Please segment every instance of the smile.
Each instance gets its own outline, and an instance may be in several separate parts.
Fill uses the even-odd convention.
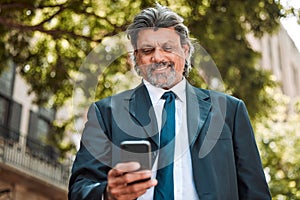
[[[160,68],[156,68],[153,70],[158,71],[162,71],[168,68],[170,66],[165,66]]]
[[[153,65],[155,66],[152,66],[152,71],[161,72],[167,70],[168,68],[172,68],[174,65],[170,62],[160,62],[162,63],[157,63]]]

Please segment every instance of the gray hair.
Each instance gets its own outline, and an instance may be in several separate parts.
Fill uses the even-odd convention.
[[[135,50],[137,49],[137,39],[139,31],[144,28],[155,28],[153,29],[174,27],[175,31],[179,34],[181,43],[181,45],[189,45],[189,54],[186,60],[183,75],[188,76],[189,71],[191,67],[191,56],[194,50],[194,48],[190,40],[189,35],[189,31],[187,27],[183,23],[183,18],[179,16],[179,15],[168,8],[157,3],[156,2],[156,7],[148,8],[144,9],[142,12],[135,16],[133,23],[128,26],[127,32],[128,36],[131,41],[131,43]]]

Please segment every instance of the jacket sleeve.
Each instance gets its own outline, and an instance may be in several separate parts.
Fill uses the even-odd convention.
[[[256,199],[263,200],[270,200],[271,197],[262,166],[253,131],[248,115],[245,105],[242,101],[239,101],[236,110],[234,124],[234,130],[233,134],[234,146],[235,158],[237,174],[238,184],[239,200],[252,200]]]
[[[80,147],[79,151],[77,152],[75,160],[73,164],[72,171],[69,183],[69,189],[68,198],[71,200],[100,200],[105,190],[107,183],[107,174],[111,167],[111,144],[109,139],[106,133],[106,128],[101,113],[96,104],[92,104],[89,109],[88,114],[88,120],[85,125],[81,140]]]

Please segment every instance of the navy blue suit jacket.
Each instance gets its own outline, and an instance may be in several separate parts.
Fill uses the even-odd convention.
[[[187,84],[187,119],[190,149],[192,161],[194,183],[200,200],[267,200],[271,199],[268,187],[266,182],[253,132],[245,105],[242,101],[228,95],[212,91],[200,89]],[[107,183],[107,173],[120,159],[119,147],[121,142],[125,140],[150,140],[152,151],[152,159],[155,159],[159,141],[157,123],[148,92],[145,86],[142,84],[136,88],[104,99],[92,104],[89,109],[87,122],[81,140],[81,145],[73,165],[69,186],[69,199],[75,200],[92,199],[100,200]]]

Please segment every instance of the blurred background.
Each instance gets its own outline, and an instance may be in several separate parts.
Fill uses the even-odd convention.
[[[31,199],[52,200],[67,200],[67,187],[71,164],[79,144],[80,136],[85,120],[87,106],[94,101],[132,87],[139,83],[139,78],[135,76],[128,54],[122,54],[117,57],[102,56],[113,51],[113,47],[118,46],[118,41],[106,42],[113,36],[125,31],[135,15],[143,8],[154,6],[155,1],[141,0],[0,0],[0,7],[0,199],[23,200]],[[299,1],[263,0],[246,1],[242,0],[229,1],[219,0],[159,0],[158,3],[169,7],[184,18],[193,38],[206,50],[218,68],[222,79],[223,91],[245,101],[253,125],[267,179],[273,198],[280,200],[300,200],[300,57],[298,40],[300,35],[298,23],[300,14]],[[204,75],[196,69],[202,66],[195,66],[188,79],[192,84],[204,88],[211,89]],[[99,60],[106,60],[105,66],[99,66]]]

